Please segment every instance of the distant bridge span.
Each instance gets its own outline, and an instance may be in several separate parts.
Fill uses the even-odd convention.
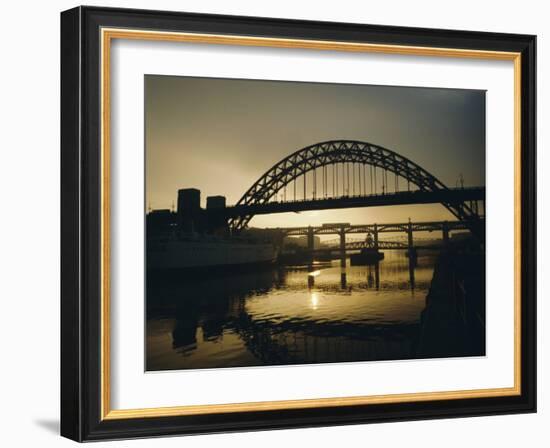
[[[477,200],[484,200],[485,192],[483,187],[475,189],[450,189],[430,173],[412,161],[388,149],[366,142],[351,140],[334,140],[314,144],[298,150],[274,165],[251,186],[234,207],[227,207],[230,228],[235,232],[244,229],[255,214],[260,214],[366,206],[440,202],[459,220],[466,222],[471,231],[479,237],[484,236],[477,208]],[[390,194],[390,182],[393,175],[394,192]],[[302,201],[297,200],[299,190],[303,190]],[[399,191],[404,181],[407,190]],[[311,201],[306,198],[310,191],[312,196]],[[411,191],[411,184],[418,189]],[[278,195],[282,195],[281,201],[277,201]],[[286,201],[289,194],[293,200]],[[299,178],[304,181],[298,185]]]
[[[378,241],[377,246],[377,250],[405,250],[409,248],[407,243],[396,241]],[[350,241],[345,243],[345,250],[348,251],[359,250],[367,248],[374,248],[372,244],[369,244],[365,241]],[[321,247],[313,250],[314,253],[321,252],[336,252],[341,250],[341,246],[338,244],[334,244]],[[418,247],[420,246],[413,246],[416,248],[424,248],[428,246]],[[432,246],[434,249],[440,246]]]
[[[471,230],[469,223],[462,221],[444,221],[410,222],[394,223],[354,225],[343,223],[324,224],[320,226],[281,228],[275,228],[269,229],[279,233],[281,237],[296,236],[307,236],[307,250],[312,253],[339,252],[342,266],[345,266],[346,251],[363,249],[369,247],[377,251],[383,249],[405,249],[409,251],[417,249],[435,249],[446,245],[449,241],[451,232],[461,230]],[[418,232],[435,232],[441,232],[442,238],[442,244],[436,245],[414,244],[413,233]],[[314,235],[339,235],[339,243],[327,247],[315,248]],[[385,241],[379,239],[380,233],[405,233],[407,237],[407,242]],[[346,234],[366,234],[371,237],[371,241],[346,241]],[[480,217],[480,226],[484,227],[485,219]]]
[[[407,222],[393,223],[363,224],[357,225],[334,223],[324,224],[320,226],[311,226],[280,228],[274,228],[270,229],[280,232],[285,236],[301,236],[310,234],[315,235],[339,235],[343,233],[348,234],[387,233],[429,232],[448,231],[469,230],[467,223],[460,221],[425,221],[421,222]],[[480,218],[481,222],[484,223],[484,219]]]

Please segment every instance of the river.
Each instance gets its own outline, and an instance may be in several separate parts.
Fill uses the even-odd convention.
[[[147,292],[146,353],[146,369],[150,371],[178,369],[189,369],[293,364],[407,359],[414,358],[419,334],[420,317],[432,277],[436,253],[420,253],[412,279],[407,258],[402,251],[385,251],[385,259],[377,266],[351,266],[341,267],[338,260],[306,266],[288,266],[253,272],[188,279],[149,280]]]

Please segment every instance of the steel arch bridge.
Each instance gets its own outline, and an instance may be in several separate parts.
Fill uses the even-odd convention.
[[[296,199],[296,180],[303,176],[303,189],[305,198],[308,172],[313,174],[313,198],[316,199],[317,170],[322,169],[322,185],[325,192],[329,189],[329,182],[326,166],[342,164],[342,180],[346,183],[345,168],[347,165],[347,195],[349,195],[350,177],[348,166],[352,165],[354,171],[359,165],[359,184],[363,173],[362,189],[367,190],[367,176],[369,180],[371,193],[377,190],[377,169],[382,170],[381,177],[382,192],[388,188],[387,173],[393,173],[397,190],[400,178],[405,181],[409,190],[412,183],[420,192],[431,193],[449,192],[451,190],[433,175],[411,160],[393,151],[371,143],[353,140],[331,140],[310,145],[295,152],[274,165],[259,178],[238,201],[237,206],[245,206],[266,204],[274,199],[280,191],[286,191],[287,186],[294,182],[294,195]],[[471,231],[479,236],[482,230],[481,221],[476,211],[465,201],[441,202],[457,219],[467,222]],[[253,215],[245,215],[231,218],[229,224],[231,229],[238,232],[247,226]],[[336,190],[338,193],[338,170],[336,170]],[[334,192],[334,170],[332,184]],[[353,182],[355,188],[355,176]]]

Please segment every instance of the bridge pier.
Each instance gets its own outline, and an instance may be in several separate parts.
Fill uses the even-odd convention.
[[[341,226],[339,231],[340,243],[340,263],[341,267],[345,267],[346,265],[346,246],[345,248],[346,241],[345,234],[345,230],[344,226]]]
[[[414,254],[415,254],[413,243],[413,235],[412,224],[410,218],[409,218],[407,230],[408,242],[408,251],[409,259],[412,259],[413,255]]]
[[[310,275],[314,270],[313,266],[310,261],[310,263],[308,265],[308,277],[307,275],[308,283],[308,289],[312,289],[315,285],[315,279],[314,275]]]
[[[413,241],[413,233],[412,224],[410,218],[409,219],[407,229],[408,243],[408,247],[407,251],[409,271],[409,278],[411,287],[414,291],[415,285],[415,274],[414,270],[416,265],[417,259],[417,252],[414,246]]]
[[[447,245],[449,241],[449,227],[447,221],[445,221],[442,225],[442,231],[443,241],[444,245]]]
[[[276,233],[275,239],[275,243],[280,250],[282,250],[284,246],[285,242],[285,235],[284,231],[280,230],[277,230]]]
[[[345,271],[343,272],[341,272],[340,281],[340,285],[342,290],[345,290],[347,287],[347,276]]]
[[[311,253],[314,249],[314,234],[313,229],[310,225],[307,230],[307,243],[308,249]]]
[[[414,263],[409,258],[409,278],[411,290],[414,290],[415,288],[415,276]]]

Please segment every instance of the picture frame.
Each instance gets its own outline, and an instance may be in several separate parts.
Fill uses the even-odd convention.
[[[536,37],[528,35],[395,27],[389,26],[321,22],[92,7],[78,7],[61,13],[61,428],[62,436],[79,441],[318,426],[536,412],[536,175]],[[110,233],[111,199],[111,98],[111,44],[116,40],[160,41],[252,47],[258,50],[276,48],[369,54],[389,54],[460,59],[509,61],[513,63],[514,131],[514,211],[514,382],[513,386],[467,390],[373,395],[196,405],[119,409],[111,408],[111,317],[110,284],[114,279],[110,270],[110,249],[117,236]]]

